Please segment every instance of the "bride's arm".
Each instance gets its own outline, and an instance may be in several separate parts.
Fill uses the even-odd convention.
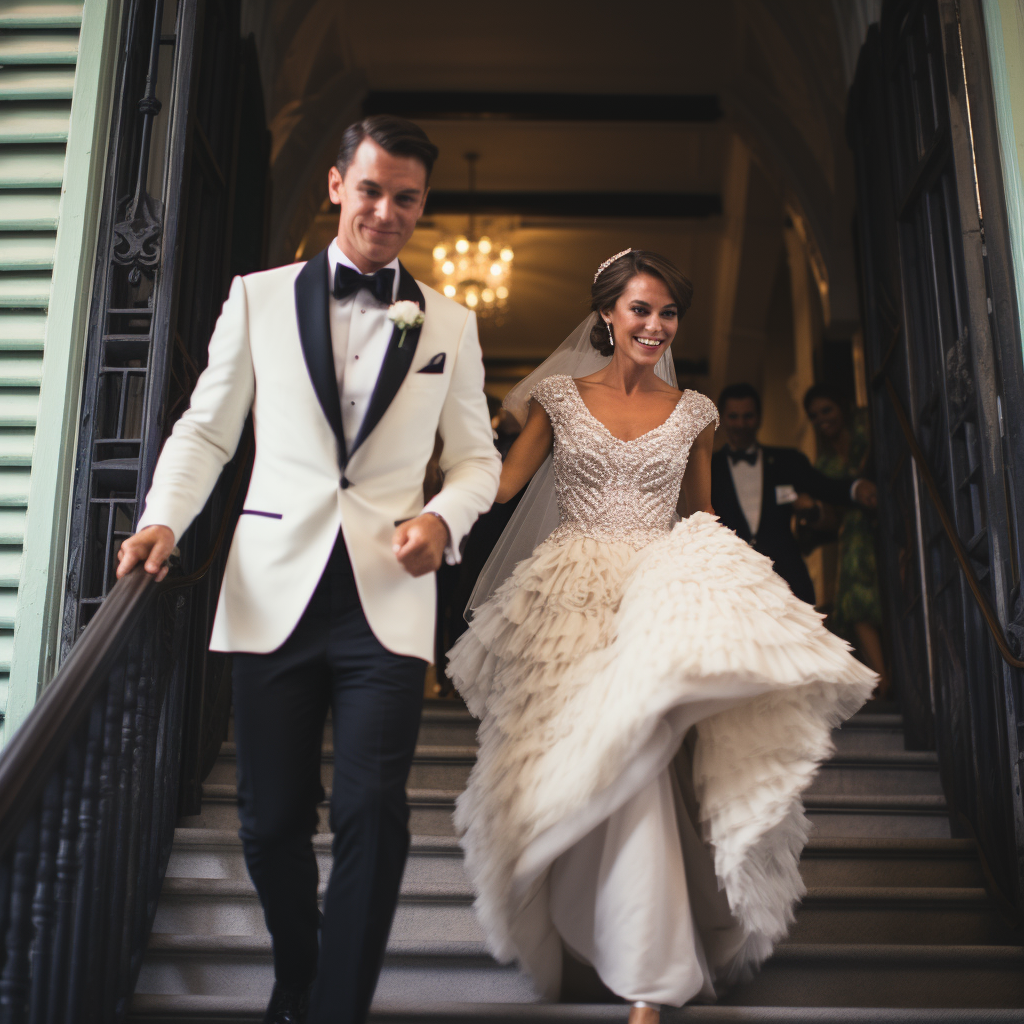
[[[552,425],[547,413],[537,400],[533,399],[530,404],[527,421],[521,432],[511,447],[503,463],[496,503],[505,503],[517,494],[538,470],[551,450],[553,442]]]
[[[711,502],[711,461],[716,423],[713,421],[700,433],[692,445],[683,479],[680,498],[677,510],[680,516],[684,518],[698,511],[702,511],[715,514]]]

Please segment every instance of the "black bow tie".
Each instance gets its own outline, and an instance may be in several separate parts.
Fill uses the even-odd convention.
[[[744,461],[752,466],[756,464],[758,454],[758,450],[756,447],[746,451],[735,451],[727,447],[727,454],[731,464],[735,465],[737,462]]]
[[[390,305],[393,298],[394,270],[389,268],[382,269],[371,275],[363,275],[358,270],[339,262],[335,268],[333,295],[336,299],[342,299],[354,294],[363,289],[370,291],[381,304]]]

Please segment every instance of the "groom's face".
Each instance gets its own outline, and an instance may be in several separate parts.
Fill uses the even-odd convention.
[[[416,157],[391,154],[370,139],[363,139],[343,177],[335,166],[330,169],[328,186],[331,200],[340,205],[338,240],[339,247],[363,273],[372,273],[394,260],[410,238],[423,209],[428,189],[426,168]]]

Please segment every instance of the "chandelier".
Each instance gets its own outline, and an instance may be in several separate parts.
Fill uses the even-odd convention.
[[[485,318],[499,318],[507,308],[514,252],[507,240],[497,232],[478,233],[475,215],[470,214],[466,234],[446,236],[433,249],[435,279],[446,296],[461,303]],[[478,154],[467,153],[469,192],[475,191],[475,164]]]

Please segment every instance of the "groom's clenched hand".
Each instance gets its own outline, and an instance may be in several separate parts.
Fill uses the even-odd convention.
[[[427,513],[402,523],[397,527],[393,536],[392,546],[398,560],[405,570],[415,577],[436,571],[440,567],[444,551],[449,540],[448,527],[439,516]]]
[[[145,528],[124,541],[118,552],[119,563],[116,572],[117,578],[124,577],[138,562],[144,562],[146,572],[156,575],[158,582],[164,579],[168,572],[167,559],[175,547],[173,531],[169,528],[161,525],[154,525]]]

